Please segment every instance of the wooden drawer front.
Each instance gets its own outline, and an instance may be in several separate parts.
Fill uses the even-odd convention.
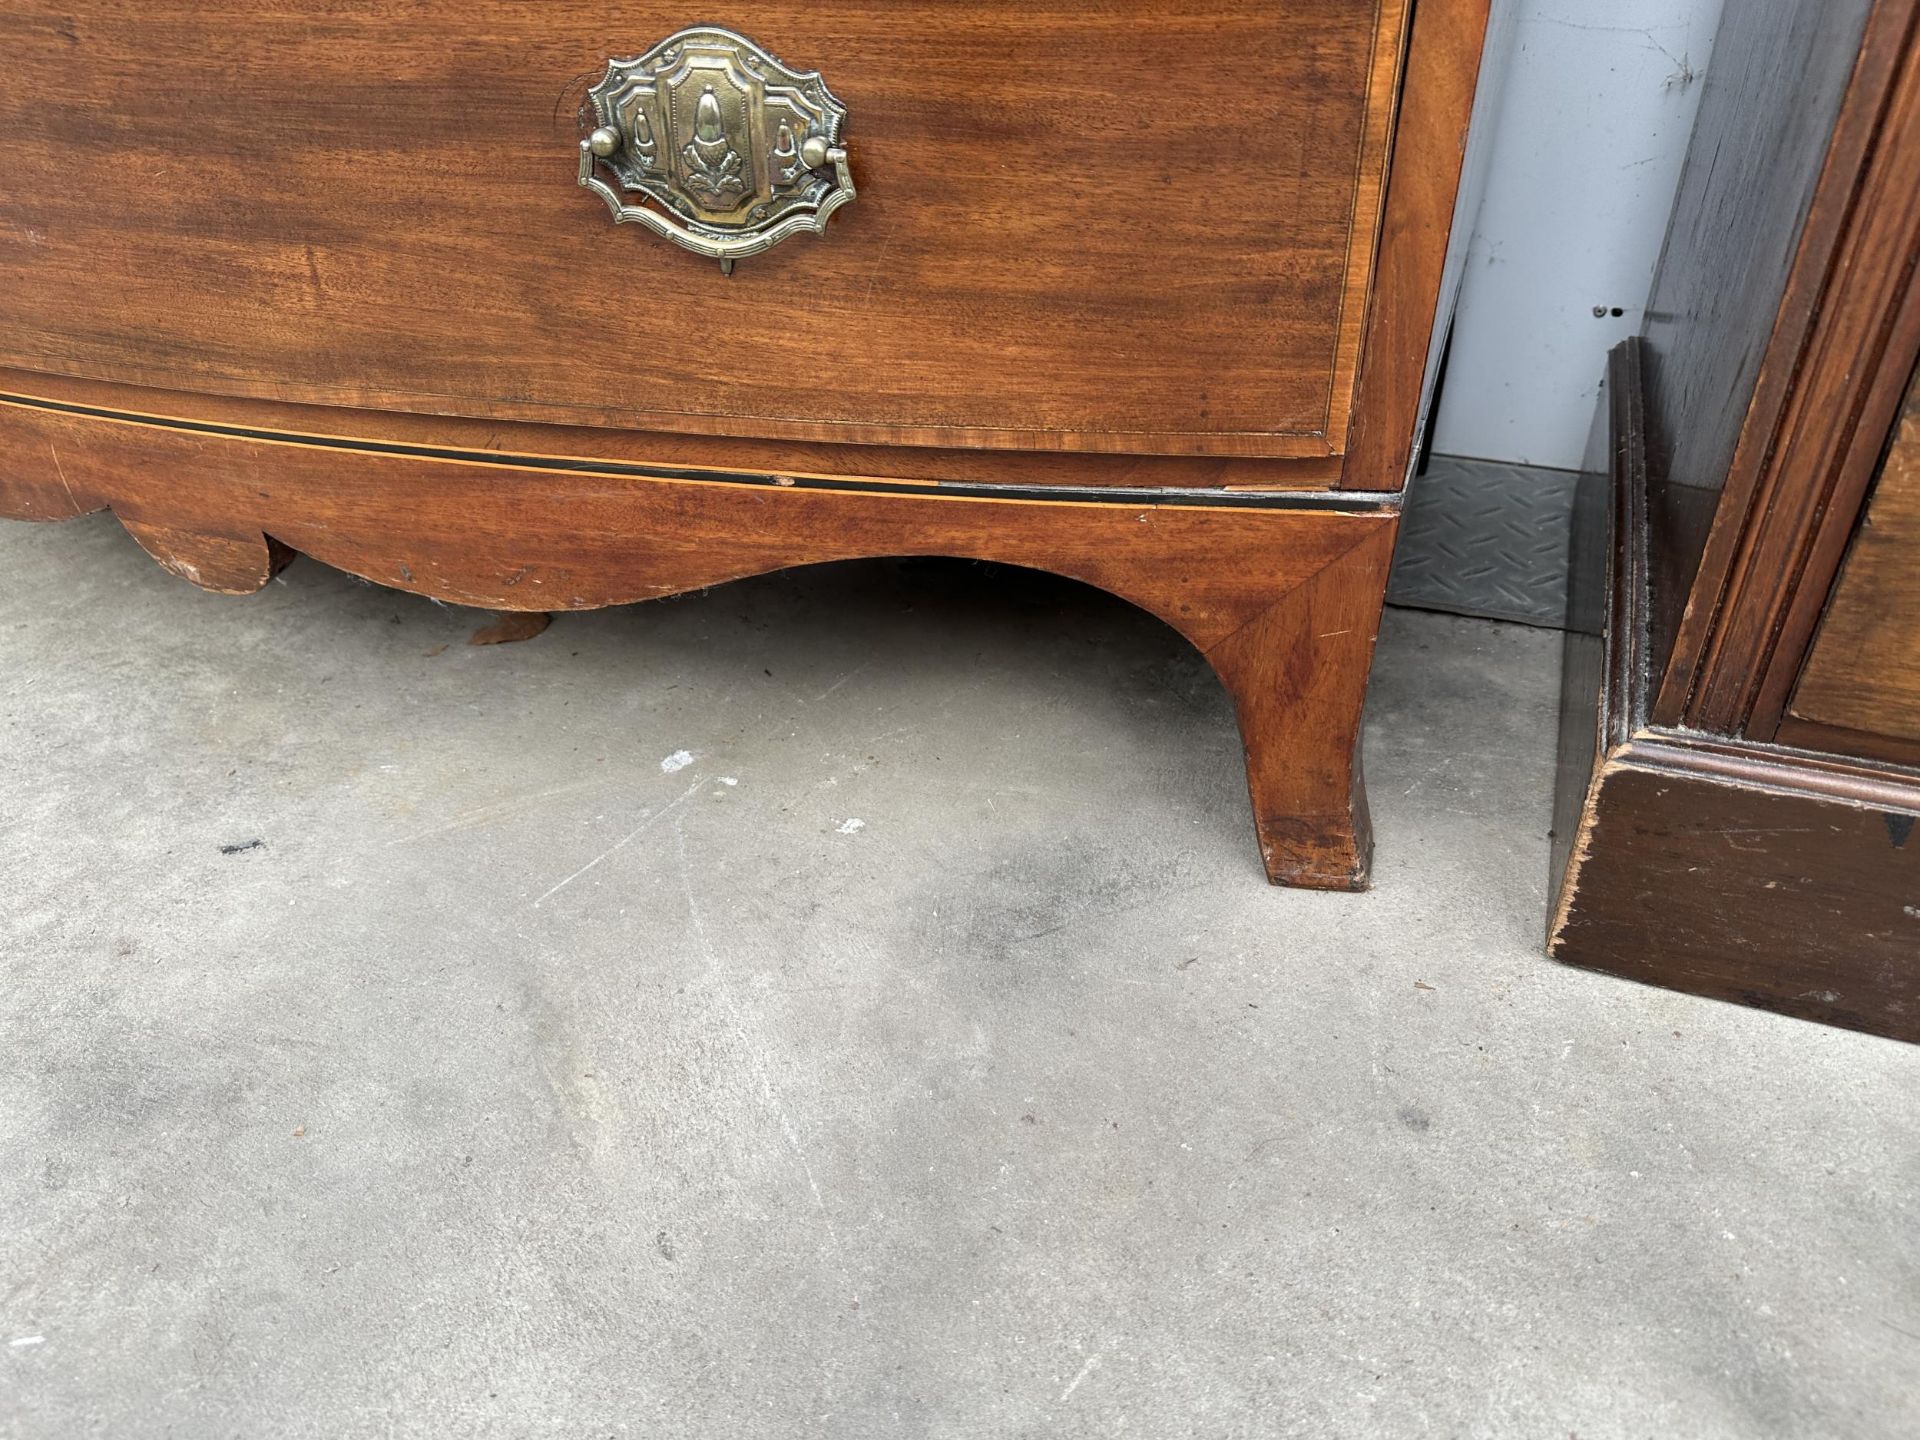
[[[17,0],[0,13],[0,365],[285,400],[811,441],[1285,457],[1337,455],[1343,447],[1376,233],[1406,0],[1071,4],[1012,0],[768,3],[734,0],[694,15],[680,7],[430,0],[267,5],[263,0]],[[718,266],[611,218],[573,176],[585,92],[611,57],[637,54],[696,18],[738,29],[795,68],[817,68],[851,113],[847,134],[859,196],[821,235],[793,238],[722,277]]]
[[[1855,733],[1855,742],[1829,736],[1822,740],[1859,752],[1912,760],[1920,743],[1920,379],[1917,375],[1868,504],[1864,521],[1856,533],[1789,707],[1789,717]],[[1896,742],[1892,747],[1875,743],[1876,738]]]

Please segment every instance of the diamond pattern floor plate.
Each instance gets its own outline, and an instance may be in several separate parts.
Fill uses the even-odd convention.
[[[1570,526],[1577,473],[1457,457],[1435,456],[1410,487],[1388,593],[1389,604],[1562,628],[1564,622]]]

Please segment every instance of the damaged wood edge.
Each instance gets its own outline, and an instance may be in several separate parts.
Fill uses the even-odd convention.
[[[1609,358],[1605,464],[1590,467],[1588,479],[1607,488],[1576,524],[1574,580],[1586,605],[1570,617],[1555,821],[1563,846],[1546,936],[1547,955],[1570,966],[1804,1019],[1909,1040],[1920,1040],[1920,914],[1907,901],[1920,874],[1920,769],[1790,748],[1774,741],[1685,729],[1651,722],[1653,578],[1659,540],[1648,528],[1649,472],[1637,342],[1627,342]],[[1605,590],[1590,589],[1603,569]]]
[[[130,518],[115,512],[120,524],[148,555],[172,574],[210,592],[238,596],[256,594],[295,558],[295,550],[266,534],[230,536],[154,524]]]
[[[1920,772],[1909,777],[1802,752],[1785,759],[1776,747],[1648,726],[1606,752],[1596,764],[1569,862],[1549,926],[1549,954],[1559,959],[1571,911],[1579,893],[1583,869],[1591,857],[1591,837],[1603,811],[1608,783],[1629,772],[1673,780],[1676,784],[1713,786],[1746,793],[1756,792],[1889,816],[1920,818]]]
[[[1870,764],[1649,723],[1653,681],[1651,647],[1651,536],[1648,517],[1649,475],[1642,342],[1636,338],[1624,342],[1608,357],[1607,400],[1610,524],[1606,553],[1604,655],[1593,732],[1593,752],[1584,801],[1548,923],[1548,953],[1559,959],[1609,781],[1627,770],[1655,773],[1683,782],[1707,783],[1894,813],[1920,812],[1920,773],[1910,779]]]
[[[1657,773],[1685,783],[1698,782],[1899,813],[1920,810],[1920,774],[1909,780],[1874,766],[1760,743],[1655,725],[1649,719],[1654,679],[1651,630],[1652,538],[1649,528],[1649,464],[1643,368],[1644,344],[1636,337],[1620,344],[1609,357],[1605,413],[1608,438],[1609,527],[1604,548],[1606,615],[1598,693],[1585,702],[1595,706],[1591,759],[1578,823],[1556,891],[1547,929],[1547,953],[1559,959],[1591,852],[1608,782],[1626,771]]]
[[[1634,336],[1614,348],[1608,358],[1603,416],[1607,443],[1608,529],[1603,541],[1605,614],[1597,694],[1587,696],[1562,695],[1563,709],[1584,703],[1594,706],[1590,759],[1586,771],[1585,794],[1563,872],[1558,876],[1547,931],[1547,951],[1556,958],[1591,845],[1600,792],[1611,767],[1619,761],[1634,734],[1643,727],[1650,685],[1650,571],[1647,508],[1647,424],[1643,378],[1644,342]],[[1575,525],[1573,570],[1579,569],[1579,545],[1588,540]],[[1569,761],[1563,755],[1561,765],[1563,786]],[[1576,639],[1570,622],[1569,641]]]

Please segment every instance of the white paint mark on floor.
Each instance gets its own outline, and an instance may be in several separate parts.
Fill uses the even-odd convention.
[[[22,1348],[42,1345],[46,1338],[42,1335],[29,1335],[12,1339],[9,1343],[10,1348]]]
[[[1089,1357],[1080,1370],[1067,1385],[1058,1400],[1062,1403],[1067,1401],[1100,1363],[1100,1356],[1096,1354]]]
[[[859,818],[849,818],[837,827],[837,833],[845,835],[852,835],[865,828],[865,821]]]
[[[695,756],[689,751],[683,749],[677,751],[662,759],[659,766],[663,772],[670,774],[678,772],[694,762]]]
[[[726,776],[720,777],[720,783],[729,787],[736,787],[739,783],[738,777]]]

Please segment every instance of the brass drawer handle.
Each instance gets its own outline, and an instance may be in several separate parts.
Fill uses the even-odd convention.
[[[792,70],[750,40],[724,29],[703,26],[681,30],[634,60],[610,60],[606,75],[589,92],[598,125],[580,144],[578,183],[603,197],[618,223],[635,222],[696,253],[717,259],[729,275],[737,259],[761,253],[800,230],[823,233],[830,214],[856,197],[842,134],[848,114],[817,73]],[[651,203],[627,204],[621,192],[638,194]]]

